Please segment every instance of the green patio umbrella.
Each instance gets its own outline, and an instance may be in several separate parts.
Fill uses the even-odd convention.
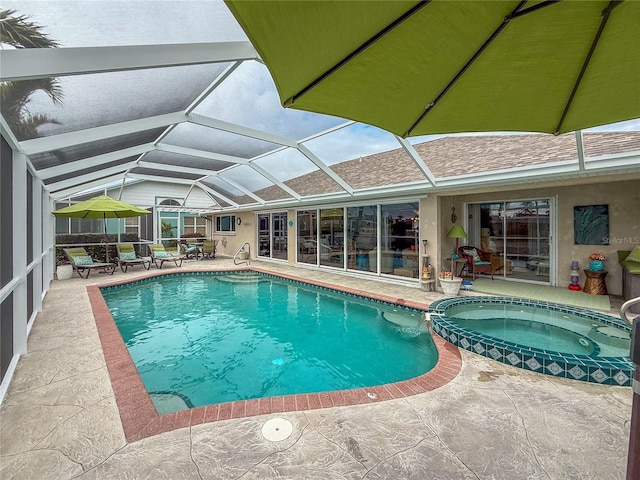
[[[106,250],[106,261],[109,262],[109,250],[107,244],[107,230],[106,219],[111,218],[119,218],[138,217],[150,213],[149,211],[104,195],[101,195],[57,210],[52,213],[57,217],[81,218],[94,219],[103,219]]]
[[[439,133],[495,131],[528,131],[558,134],[640,117],[640,2],[636,1],[396,1],[329,1],[313,2],[229,0],[225,1],[270,70],[284,106],[343,117],[379,127],[403,137]]]

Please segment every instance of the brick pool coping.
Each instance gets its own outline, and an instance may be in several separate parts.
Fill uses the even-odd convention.
[[[114,286],[157,276],[176,274],[176,270],[150,273],[135,278],[86,287],[97,328],[126,440],[131,442],[180,428],[217,421],[249,417],[257,415],[366,404],[406,397],[434,390],[446,384],[458,375],[462,365],[461,355],[457,347],[430,332],[438,353],[438,362],[432,370],[415,378],[395,383],[363,388],[318,393],[300,394],[229,402],[193,408],[163,415],[158,414],[137,370],[100,291],[101,287]],[[248,270],[297,281],[421,310],[428,310],[427,304],[340,286],[252,267],[217,269],[216,272]],[[207,271],[181,268],[179,273],[202,273]]]

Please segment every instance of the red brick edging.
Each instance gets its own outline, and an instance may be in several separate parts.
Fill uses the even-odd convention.
[[[106,284],[86,286],[87,290],[126,439],[131,442],[179,428],[216,421],[266,414],[373,403],[423,393],[441,387],[457,376],[461,367],[461,357],[459,349],[436,335],[432,335],[438,354],[437,364],[432,370],[416,378],[386,385],[330,392],[303,394],[237,401],[204,406],[162,415],[158,414],[145,387],[99,289]],[[317,282],[289,275],[278,274],[257,268],[251,270],[339,290],[410,307],[426,309],[427,305],[402,299],[379,295],[374,296],[369,292],[346,288],[323,282]],[[160,275],[175,273],[167,271],[148,274],[142,277],[111,283],[107,286],[120,284]],[[179,272],[191,272],[187,268]]]

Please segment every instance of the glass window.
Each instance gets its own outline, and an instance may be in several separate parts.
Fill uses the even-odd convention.
[[[344,208],[331,208],[320,210],[320,240],[319,244],[320,264],[326,266],[337,267],[344,268]]]
[[[287,212],[272,213],[273,224],[272,233],[272,246],[273,244],[272,258],[275,258],[285,260],[287,259],[288,244],[287,239]]]
[[[258,256],[271,257],[271,248],[270,225],[270,214],[259,214],[258,217]]]
[[[216,216],[216,232],[235,232],[236,219],[235,215],[225,215],[221,216]]]
[[[411,202],[381,206],[381,216],[383,224],[381,234],[380,264],[381,272],[394,275],[412,278],[418,278],[419,270],[419,247],[418,243],[419,235],[418,229],[419,221],[419,211],[418,202]]]
[[[205,237],[206,237],[206,220],[204,217],[196,216],[185,216],[183,219],[183,233],[198,233]]]
[[[178,216],[173,212],[161,212],[159,219],[159,237],[162,243],[166,247],[177,247],[178,231]]]
[[[297,223],[298,253],[297,262],[317,265],[317,210],[305,210],[297,212]]]
[[[377,205],[365,206],[351,207],[347,208],[347,239],[348,269],[377,272],[375,250],[377,246]],[[370,261],[370,252],[373,252],[371,256]]]

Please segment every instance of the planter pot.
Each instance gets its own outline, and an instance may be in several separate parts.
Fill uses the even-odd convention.
[[[589,264],[589,269],[592,271],[603,271],[604,267],[604,265],[603,261],[599,260],[591,260]]]
[[[56,271],[56,275],[59,281],[60,280],[67,280],[71,278],[73,273],[73,269],[72,265],[61,265],[57,267]]]
[[[463,279],[460,277],[455,277],[451,278],[439,278],[440,285],[443,291],[444,295],[449,296],[457,296],[459,292]]]

